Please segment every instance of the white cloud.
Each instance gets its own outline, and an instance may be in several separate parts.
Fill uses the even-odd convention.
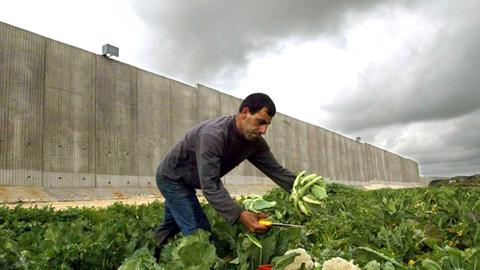
[[[96,1],[92,0],[78,1],[44,0],[46,1],[18,0],[14,1],[3,1],[0,11],[0,20],[16,26],[85,50],[100,54],[102,45],[108,43],[120,48],[120,56],[117,60],[141,66],[140,56],[146,47],[143,41],[148,32],[147,28],[134,11],[128,1],[120,1],[110,0]]]
[[[302,43],[288,42],[283,44],[277,53],[269,53],[261,56],[257,55],[251,55],[245,78],[240,83],[235,95],[244,97],[253,91],[260,91],[268,93],[275,101],[279,110],[290,115],[312,123],[317,123],[327,116],[321,109],[321,106],[329,103],[335,94],[355,83],[356,73],[346,52],[320,40]]]

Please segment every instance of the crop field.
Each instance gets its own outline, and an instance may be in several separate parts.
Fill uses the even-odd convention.
[[[283,269],[282,265],[292,261],[295,256],[284,255],[287,250],[304,248],[316,263],[316,269],[321,269],[324,262],[338,256],[364,269],[480,269],[480,188],[440,187],[400,189],[361,190],[336,184],[328,184],[326,188],[326,195],[319,204],[307,206],[315,198],[313,193],[302,202],[307,209],[300,209],[303,194],[296,194],[296,198],[277,188],[259,198],[270,203],[263,211],[267,212],[274,221],[293,224],[303,224],[306,228],[289,228],[273,227],[265,234],[247,233],[239,223],[233,226],[227,223],[207,204],[203,205],[212,226],[212,233],[200,231],[190,236],[177,236],[162,249],[159,261],[154,257],[155,245],[152,237],[154,228],[161,223],[163,216],[163,205],[159,202],[136,206],[117,204],[104,209],[86,208],[72,208],[58,211],[51,208],[0,207],[0,269],[212,269],[257,269],[257,265],[272,264],[274,269]],[[239,199],[241,205],[245,199],[260,199],[255,197]]]

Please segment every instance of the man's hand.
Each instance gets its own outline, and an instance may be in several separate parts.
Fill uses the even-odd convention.
[[[258,223],[259,220],[267,218],[267,214],[263,213],[259,213],[259,214],[247,211],[243,211],[240,216],[239,220],[245,227],[249,232],[265,233],[266,232],[271,228],[266,226],[265,226]]]

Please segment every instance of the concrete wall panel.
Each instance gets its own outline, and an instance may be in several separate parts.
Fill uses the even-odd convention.
[[[401,160],[402,164],[402,174],[403,176],[402,181],[410,182],[414,182],[415,179],[413,179],[412,175],[409,171],[410,167],[410,160],[406,159],[403,159]]]
[[[366,159],[366,165],[365,169],[366,169],[365,175],[366,181],[369,181],[377,179],[378,171],[379,169],[378,164],[379,166],[378,159],[376,149],[375,147],[365,142],[364,146],[366,150],[366,156],[365,161]]]
[[[388,169],[386,166],[385,160],[385,156],[389,154],[385,151],[374,146],[370,145],[370,146],[372,150],[373,163],[372,170],[372,179],[376,180],[383,179],[390,179],[392,178],[388,178],[386,170]]]
[[[190,86],[174,80],[170,80],[170,116],[171,130],[172,146],[182,138],[183,138],[184,134],[189,130],[198,122],[197,117],[197,90]]]
[[[384,153],[383,158],[384,156],[385,172],[385,178],[384,178],[386,182],[392,182],[392,176],[393,172],[391,170],[393,169],[391,156],[389,152],[385,151],[381,151]]]
[[[402,158],[397,155],[395,155],[397,168],[398,172],[398,173],[396,177],[396,181],[402,181],[402,179],[406,179],[406,175],[405,177],[403,168],[402,159]]]
[[[354,179],[353,168],[354,158],[353,151],[351,148],[350,144],[352,140],[346,137],[343,137],[343,141],[345,154],[345,179],[348,180],[356,180]]]
[[[420,177],[418,164],[412,160],[408,160],[408,165],[409,163],[408,169],[409,175],[409,179],[412,179],[412,181],[416,182],[420,181]]]
[[[197,84],[198,97],[197,104],[198,111],[197,114],[199,122],[221,116],[221,103],[220,99],[221,93],[218,91],[203,85]]]
[[[137,83],[136,68],[106,58],[101,56],[97,56],[96,105],[97,161],[96,172],[100,175],[137,175],[138,171],[135,159],[136,155],[136,129],[137,107]],[[120,181],[117,178],[112,181]],[[97,186],[99,179],[97,175]]]
[[[357,162],[358,162],[356,154],[356,150],[354,146],[354,142],[355,144],[356,142],[349,138],[345,138],[346,147],[347,159],[347,165],[348,173],[347,171],[348,179],[356,181],[360,180],[359,179],[358,174]]]
[[[354,181],[360,181],[361,179],[359,176],[359,158],[357,150],[357,144],[358,143],[353,140],[349,139],[347,141],[348,165],[349,163],[349,178],[347,179],[350,179]]]
[[[0,22],[0,134],[0,185],[41,186],[42,182],[41,176],[43,155],[43,106],[45,66],[45,38],[29,32],[5,24]]]
[[[342,178],[340,179],[349,180],[350,178],[350,174],[349,176],[350,171],[350,167],[349,169],[350,163],[348,150],[347,143],[347,138],[341,136],[340,139],[341,157],[341,164]]]
[[[307,124],[307,131],[308,149],[307,147],[308,154],[307,161],[309,165],[308,170],[316,173],[321,175],[320,155],[319,152],[321,148],[319,136],[319,131],[317,127],[313,125],[309,124]]]
[[[297,150],[297,145],[295,141],[295,124],[292,118],[283,114],[281,124],[281,130],[283,130],[282,134],[283,148],[283,152],[285,159],[285,167],[292,171],[296,173],[301,172],[303,169],[298,164],[299,153]]]
[[[233,96],[224,93],[220,93],[220,113],[222,116],[233,115],[237,113],[239,107],[242,100]]]
[[[334,166],[336,162],[335,159],[338,154],[337,153],[334,148],[334,133],[330,131],[326,131],[325,134],[325,155],[327,158],[327,169],[324,176],[327,178],[332,179],[336,179],[335,166]]]
[[[389,181],[391,181],[389,176],[387,176],[387,169],[388,171],[387,164],[385,162],[388,157],[388,152],[371,145],[368,146],[371,148],[372,164],[372,170],[371,174],[372,179],[376,180],[383,179],[389,179]]]
[[[168,79],[149,72],[139,70],[137,74],[138,97],[137,116],[137,127],[136,158],[139,176],[151,176],[155,175],[158,165],[171,148],[170,119],[170,100],[169,81]],[[146,181],[139,181],[139,187],[145,187],[151,186],[152,180],[148,178]]]
[[[358,142],[356,145],[357,150],[358,162],[358,168],[359,180],[361,181],[365,181],[367,180],[365,176],[366,166],[365,162],[366,156],[365,147],[364,143]]]
[[[96,58],[92,54],[52,40],[47,40],[46,48],[45,81],[46,89],[44,106],[45,110],[44,141],[44,155],[49,158],[44,158],[44,187],[94,187],[95,182],[95,77]]]
[[[378,159],[380,166],[379,170],[378,170],[381,174],[379,179],[386,181],[388,180],[387,175],[387,165],[385,162],[385,155],[386,151],[380,150],[382,151],[378,151],[376,154],[378,157]]]
[[[352,146],[354,158],[354,172],[355,180],[358,181],[364,181],[363,161],[363,158],[361,149],[363,145],[361,142],[352,141]]]
[[[342,180],[346,180],[345,175],[346,171],[345,170],[345,153],[344,149],[343,138],[335,134],[335,150],[336,160],[335,167],[337,175],[336,174],[337,178],[336,179]]]
[[[397,172],[396,171],[396,161],[394,156],[389,152],[386,153],[388,153],[390,169],[390,175],[389,179],[392,183],[393,182],[395,181]]]
[[[310,160],[309,149],[310,147],[308,137],[308,123],[294,119],[292,119],[292,123],[294,123],[295,136],[293,138],[295,142],[295,149],[298,153],[298,157],[295,164],[296,168],[301,171],[305,170],[310,172],[314,172],[309,168],[312,163]]]
[[[369,163],[368,156],[369,152],[368,148],[368,144],[363,142],[360,142],[359,145],[359,149],[361,157],[360,160],[361,164],[361,169],[362,181],[368,181],[368,173]]]
[[[397,181],[398,177],[398,169],[397,156],[392,154],[393,153],[389,153],[391,158],[392,171],[392,175],[391,178],[393,182]]]
[[[287,126],[286,119],[285,115],[277,112],[272,122],[270,129],[270,139],[267,141],[272,144],[271,150],[273,154],[279,163],[281,165],[291,170],[294,168],[288,168],[287,160],[289,160],[289,154],[286,146],[289,141],[287,136],[288,136],[285,132],[285,127]],[[273,144],[271,142],[273,138]]]
[[[335,162],[333,165],[334,166],[335,174],[336,177],[335,180],[346,180],[344,175],[345,173],[343,163],[344,165],[344,151],[342,145],[342,139],[337,133],[333,133],[332,136],[334,137],[333,140],[334,144],[333,145],[333,154]]]
[[[369,144],[364,144],[366,148],[366,154],[367,152],[366,159],[367,164],[366,171],[366,179],[367,181],[374,180],[375,178],[375,151],[374,147]]]
[[[408,169],[408,159],[404,159],[402,158],[400,159],[401,169],[402,170],[401,172],[402,178],[401,176],[401,181],[412,182],[412,178],[411,180],[410,175],[407,169]]]
[[[400,177],[400,169],[398,156],[394,155],[392,155],[393,161],[393,169],[394,167],[393,174],[393,178],[392,176],[393,181],[398,181],[398,180]]]
[[[51,179],[52,175],[56,179],[63,179],[59,185],[63,187],[69,187],[67,178],[55,173],[77,173],[78,175],[71,183],[71,187],[85,187],[85,183],[83,174],[95,174],[95,146],[94,138],[90,133],[95,133],[94,122],[94,98],[46,87],[45,117],[46,123],[44,130],[45,137],[44,144],[44,166],[45,170],[44,181],[44,185],[51,187],[56,187]]]
[[[316,127],[317,129],[319,141],[319,148],[316,150],[319,154],[319,158],[320,168],[318,172],[318,173],[326,178],[328,174],[328,168],[329,170],[328,163],[329,158],[327,151],[327,143],[326,143],[328,131],[322,128],[318,127]]]

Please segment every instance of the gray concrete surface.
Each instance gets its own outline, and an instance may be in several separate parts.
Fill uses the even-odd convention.
[[[43,179],[43,187],[95,187],[95,151],[96,147],[95,136],[95,97],[96,81],[95,67],[96,61],[94,54],[48,39],[46,40],[45,87],[43,132],[44,138]]]
[[[137,87],[138,91],[137,96],[139,105],[137,108],[137,138],[136,145],[137,153],[136,160],[138,168],[138,175],[143,176],[152,176],[152,172],[156,170],[159,160],[168,152],[172,142],[170,130],[170,80],[164,77],[148,72],[138,72],[137,83]],[[139,186],[145,186],[145,181],[139,180]]]
[[[43,154],[43,114],[44,110],[43,99],[45,92],[45,38],[5,24],[0,23],[0,115],[0,125],[1,129],[0,136],[0,185],[42,186],[42,182]]]
[[[220,97],[221,99],[221,92],[203,85],[197,83],[197,90],[198,96],[197,103],[197,107],[198,113],[197,111],[198,122],[201,122],[213,118],[221,116],[221,108],[220,106],[221,102]]]
[[[197,93],[196,89],[191,86],[185,84],[174,80],[170,80],[170,130],[172,139],[171,144],[172,145],[179,141],[189,129],[197,123]]]
[[[0,22],[0,128],[0,186],[27,186],[61,190],[91,188],[155,188],[154,176],[157,165],[169,149],[196,123],[216,116],[236,114],[240,103],[240,99],[201,84],[192,86],[34,34]],[[358,142],[336,133],[277,112],[265,137],[280,164],[295,172],[304,170],[317,173],[335,181],[346,181],[350,183],[368,183],[372,181],[415,183],[419,181],[418,166],[416,162],[363,142]],[[222,180],[235,185],[271,185],[272,181],[263,179],[263,174],[248,162],[244,162]]]

